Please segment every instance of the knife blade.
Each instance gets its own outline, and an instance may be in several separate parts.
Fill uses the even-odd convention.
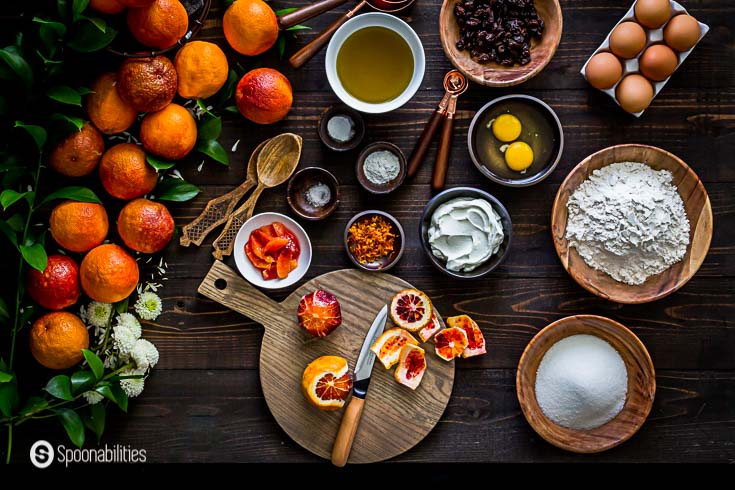
[[[376,355],[370,350],[371,346],[383,332],[386,324],[388,313],[388,307],[386,303],[376,316],[364,339],[354,370],[353,396],[348,405],[343,416],[332,451],[331,460],[333,464],[340,467],[345,465],[348,459],[364,406],[364,401],[370,381]]]

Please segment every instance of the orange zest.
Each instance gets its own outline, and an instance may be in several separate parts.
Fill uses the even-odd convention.
[[[383,216],[373,216],[372,218],[355,222],[351,226],[348,231],[348,244],[355,258],[362,264],[366,264],[376,262],[388,256],[393,253],[396,234],[392,232],[392,225]]]

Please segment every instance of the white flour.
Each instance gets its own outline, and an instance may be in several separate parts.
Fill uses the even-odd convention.
[[[676,188],[671,184],[673,177],[669,171],[663,170],[657,171],[642,163],[624,162],[612,164],[595,171],[574,192],[567,203],[568,215],[566,238],[590,267],[604,272],[618,281],[633,285],[642,284],[649,277],[663,271],[684,257],[689,241],[689,223],[682,200]]]

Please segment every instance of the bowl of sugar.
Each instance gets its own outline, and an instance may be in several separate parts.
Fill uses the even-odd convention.
[[[539,332],[528,344],[519,362],[516,381],[517,396],[526,420],[543,439],[559,448],[576,453],[596,453],[615,447],[632,437],[641,427],[650,412],[656,391],[655,371],[652,361],[645,347],[635,334],[620,323],[604,317],[592,315],[578,315],[564,318],[552,323]]]

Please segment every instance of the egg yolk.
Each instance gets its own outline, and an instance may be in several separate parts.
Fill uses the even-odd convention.
[[[509,168],[518,172],[524,171],[532,165],[534,156],[532,148],[525,142],[518,141],[509,145],[505,152],[505,160]]]
[[[518,118],[510,114],[502,114],[495,119],[492,125],[492,132],[497,139],[503,142],[510,142],[515,140],[520,136],[522,129],[522,125]]]

